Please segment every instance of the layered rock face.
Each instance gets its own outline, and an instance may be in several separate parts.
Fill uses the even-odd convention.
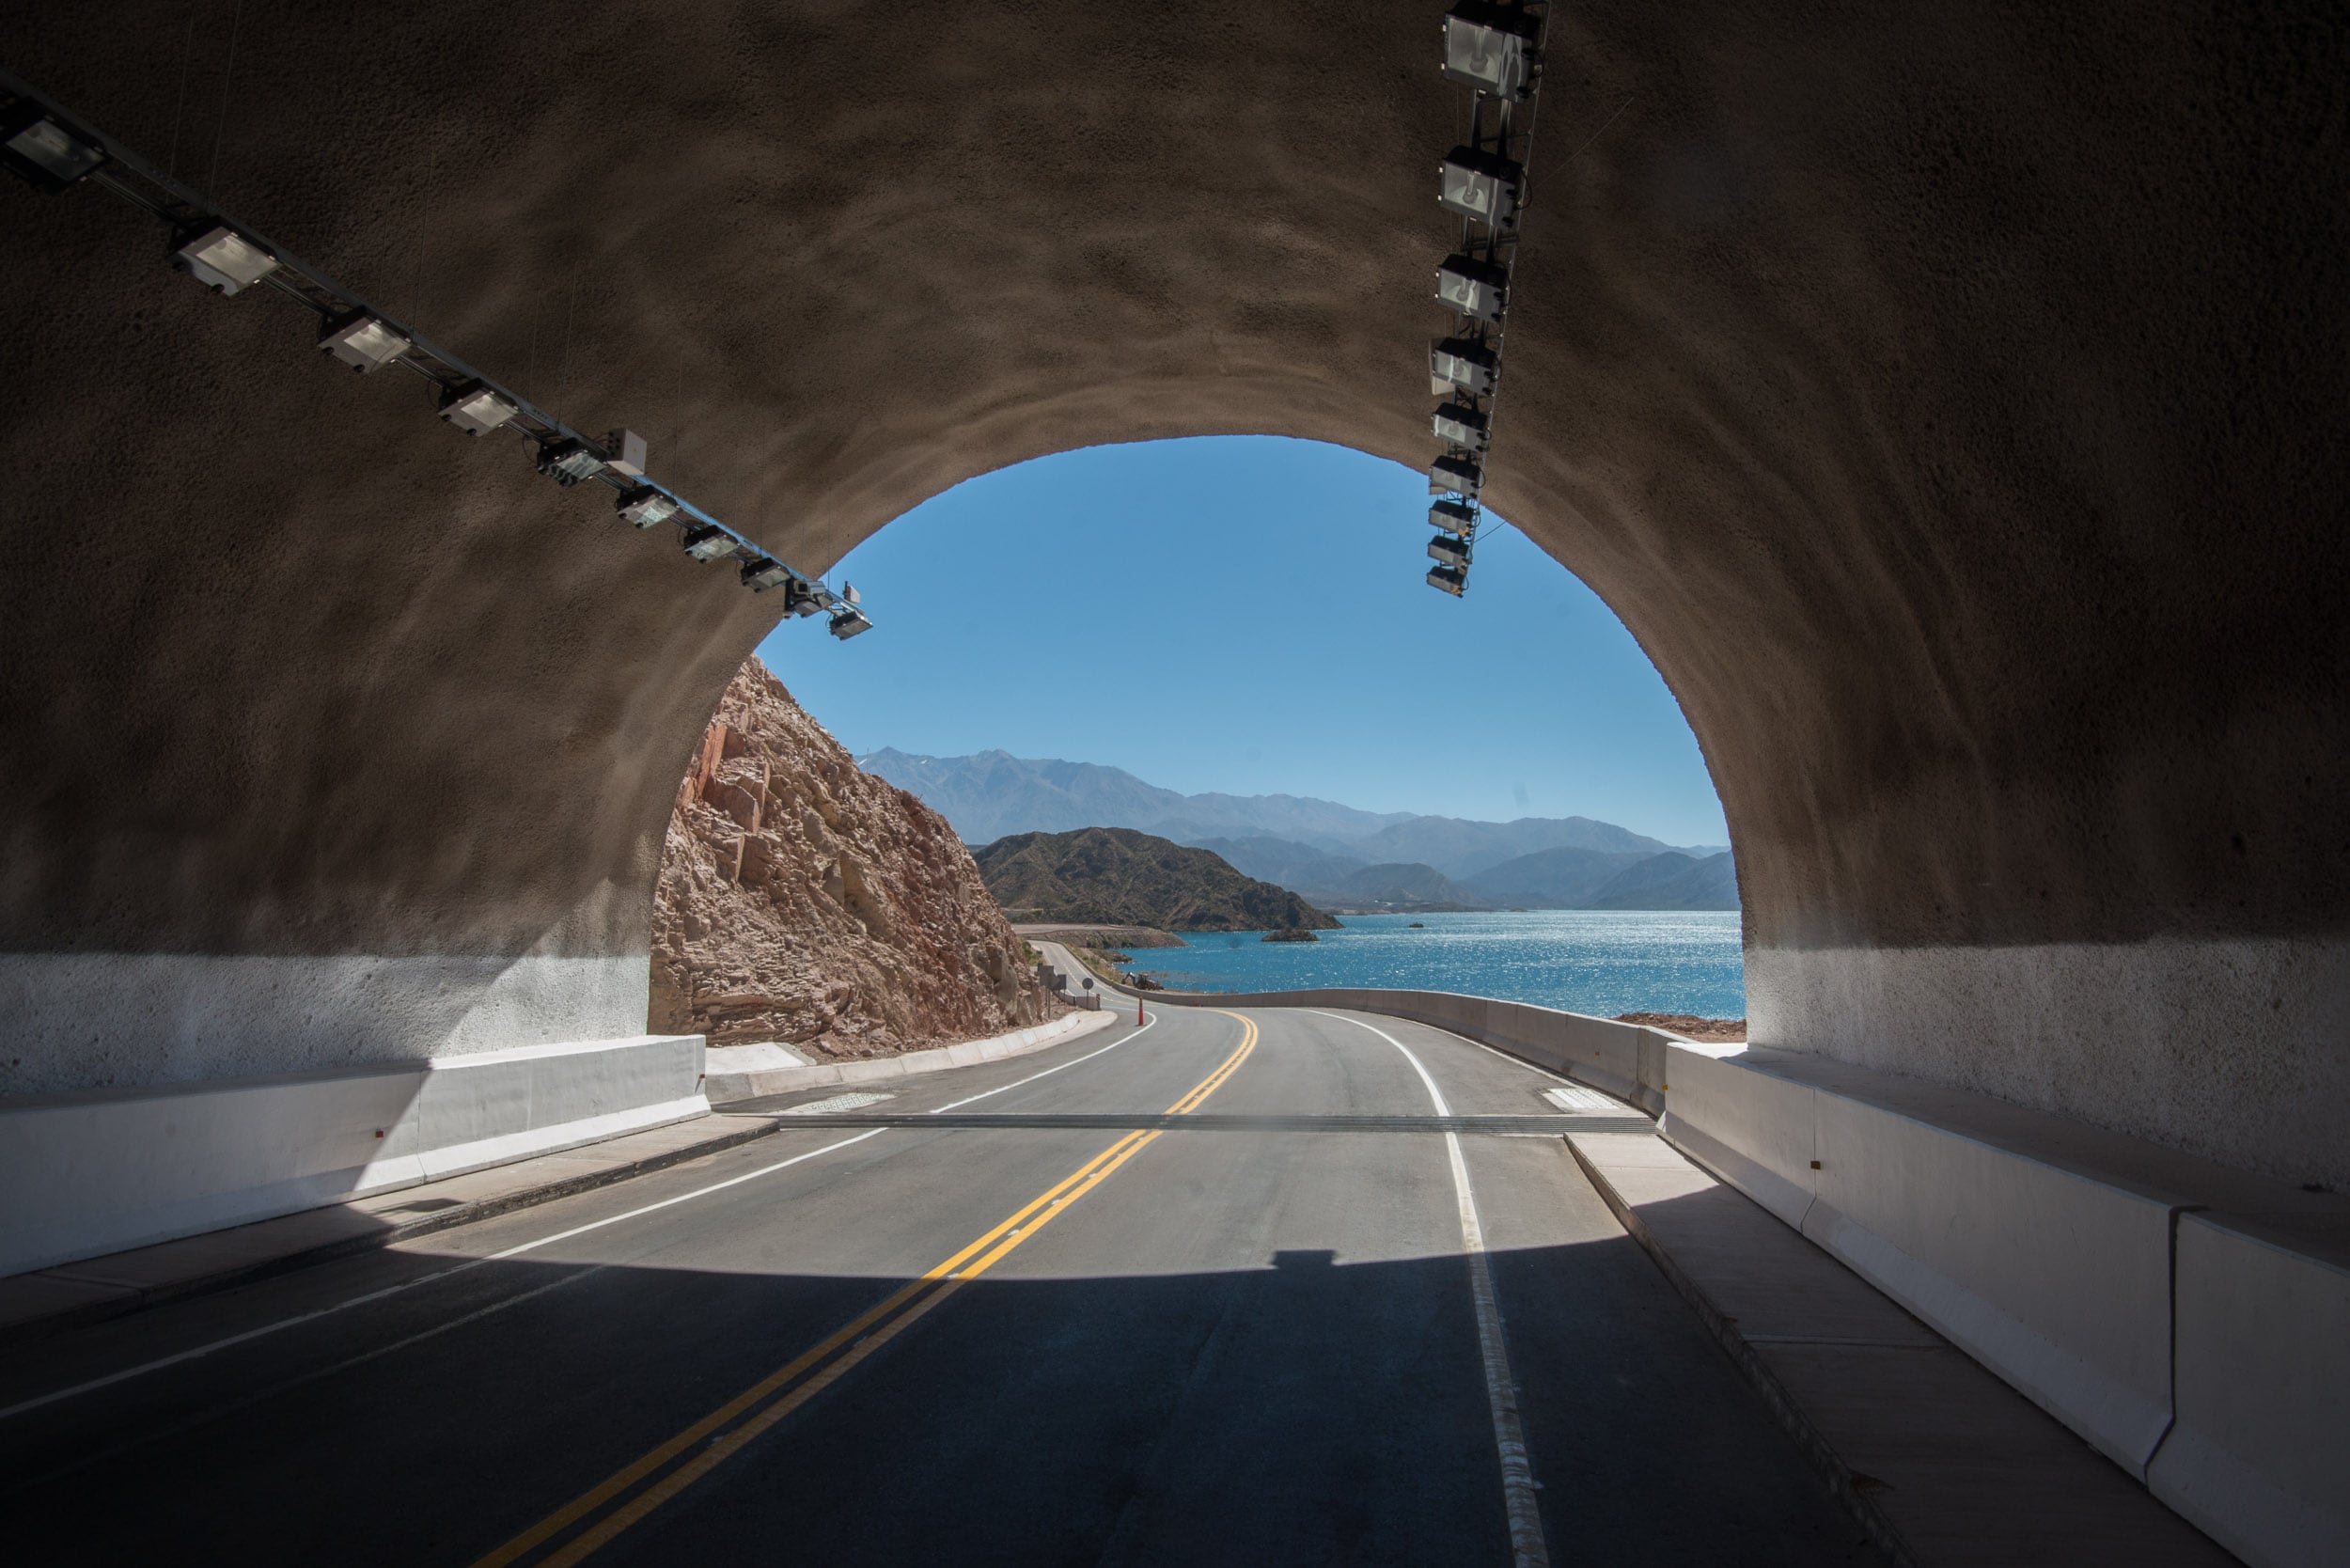
[[[754,657],[732,681],[681,786],[665,843],[653,922],[650,1026],[654,1031],[707,1033],[713,1045],[779,1040],[818,1057],[862,1058],[986,1036],[1035,1023],[1061,1007],[1043,992],[963,843],[942,819],[911,795],[857,770],[847,752],[800,708],[780,682]]]

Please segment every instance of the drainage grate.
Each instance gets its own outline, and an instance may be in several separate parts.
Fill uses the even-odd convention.
[[[1574,1114],[1591,1114],[1624,1115],[1631,1109],[1625,1105],[1595,1090],[1579,1086],[1569,1085],[1551,1089],[1545,1091],[1543,1097],[1563,1111]]]
[[[772,1114],[783,1116],[820,1115],[848,1111],[881,1103],[892,1097],[889,1093],[870,1092],[854,1092],[841,1094],[787,1108]]]

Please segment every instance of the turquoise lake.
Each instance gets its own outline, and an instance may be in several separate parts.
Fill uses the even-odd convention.
[[[1636,1011],[1735,1018],[1746,1016],[1740,915],[1733,912],[1538,911],[1342,917],[1344,930],[1320,933],[1317,943],[1262,943],[1260,933],[1191,933],[1181,949],[1132,949],[1136,966],[1177,989],[1221,992],[1269,991],[1329,986],[1446,990],[1610,1016]]]

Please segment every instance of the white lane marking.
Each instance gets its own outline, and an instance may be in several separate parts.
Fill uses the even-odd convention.
[[[964,1098],[935,1108],[924,1114],[939,1114],[1026,1085],[1092,1059],[1135,1040],[1159,1021],[1159,1015],[1152,1014],[1142,1026],[1118,1040],[1085,1056],[1042,1071],[1007,1085]]]
[[[1460,1139],[1455,1133],[1444,1134],[1457,1201],[1464,1247],[1468,1259],[1489,1411],[1499,1452],[1504,1497],[1515,1568],[1547,1568],[1549,1560],[1528,1449],[1482,1231]],[[1439,1117],[1452,1114],[1440,1090],[1416,1054],[1391,1034],[1361,1020],[1308,1008],[1319,1015],[1364,1027],[1386,1041],[1403,1055],[1424,1084]]]
[[[199,1412],[174,1422],[73,1459],[54,1469],[11,1482],[0,1495],[11,1495],[44,1484],[152,1442],[178,1435],[332,1375],[344,1372],[605,1272],[612,1265],[596,1263],[400,1339]]]
[[[462,1276],[488,1263],[509,1259],[553,1244],[731,1188],[873,1137],[889,1129],[876,1128],[707,1186],[533,1240],[447,1268],[265,1325],[0,1408],[0,1420],[195,1359],[426,1285]],[[1158,1022],[1153,1014],[1144,1026],[1094,1052],[1010,1084],[941,1106],[929,1114],[936,1114],[1002,1092],[1091,1059],[1132,1041]]]

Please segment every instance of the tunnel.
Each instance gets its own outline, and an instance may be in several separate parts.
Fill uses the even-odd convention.
[[[2298,1184],[2350,1183],[2350,880],[2349,212],[2339,198],[2350,34],[2324,7],[2245,3],[2109,11],[1707,2],[1555,8],[1486,499],[1618,613],[1681,702],[1718,789],[1736,853],[1753,1043],[1964,1090]],[[1030,458],[1099,444],[1230,432],[1308,437],[1424,466],[1431,274],[1449,243],[1432,178],[1462,111],[1434,71],[1431,5],[572,6],[521,21],[452,7],[380,7],[357,26],[327,8],[134,4],[20,9],[0,24],[0,63],[584,430],[641,431],[662,479],[811,571],[954,483]],[[654,870],[677,782],[728,680],[778,620],[780,605],[612,519],[608,495],[549,485],[509,444],[457,434],[413,381],[323,363],[302,314],[173,276],[153,222],[118,202],[0,187],[0,358],[16,391],[4,432],[11,565],[0,624],[3,1096],[110,1092],[641,1035]],[[1055,617],[1038,562],[971,586],[972,616]],[[1366,518],[1360,546],[1422,568],[1410,528]]]
[[[2339,25],[2294,7],[2079,21],[1721,5],[1564,10],[1555,19],[1490,501],[1617,610],[1682,702],[1723,798],[1743,886],[1753,1037],[2049,1108],[2281,1176],[2342,1181],[2350,804],[2343,775],[2344,213],[2317,172],[2342,147]],[[1421,7],[1027,8],[591,8],[543,32],[401,7],[357,31],[284,8],[223,19],[164,5],[20,15],[0,40],[18,71],[582,426],[642,429],[665,478],[813,569],[961,478],[1070,447],[1182,434],[1262,431],[1340,442],[1418,466],[1430,455],[1418,378],[1445,235],[1423,166],[1455,130]],[[171,278],[139,213],[10,188],[6,196],[14,606],[7,623],[8,1091],[142,1084],[640,1031],[650,895],[666,806],[704,717],[777,609],[543,481],[508,447],[454,436],[412,385],[309,363],[299,320]],[[972,613],[1023,614],[1034,566],[1009,558]]]

